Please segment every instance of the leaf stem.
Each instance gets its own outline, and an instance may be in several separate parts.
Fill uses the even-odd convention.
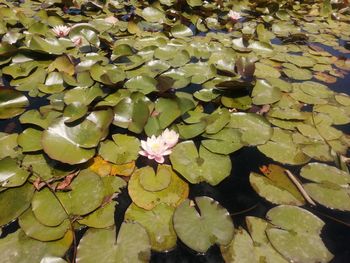
[[[300,182],[298,180],[288,169],[285,169],[285,172],[287,175],[292,181],[301,193],[303,196],[311,205],[316,206],[316,204],[307,193]]]

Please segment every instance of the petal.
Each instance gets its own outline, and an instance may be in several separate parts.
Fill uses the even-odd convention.
[[[140,155],[148,157],[146,156],[150,155],[145,151],[142,150],[138,152]]]
[[[156,156],[155,159],[156,162],[160,163],[164,163],[164,157],[162,156]]]
[[[163,155],[167,155],[171,154],[172,150],[170,149],[167,150],[162,153]]]

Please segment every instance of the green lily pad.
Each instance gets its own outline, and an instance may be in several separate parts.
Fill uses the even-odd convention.
[[[270,262],[286,263],[288,262],[281,254],[276,251],[269,241],[266,234],[266,230],[270,228],[271,224],[264,220],[260,218],[249,216],[247,216],[245,221],[250,235],[254,243],[254,253],[258,259],[263,258]]]
[[[235,229],[234,235],[232,240],[230,244],[226,246],[220,246],[220,249],[225,262],[230,262],[234,263],[238,262],[245,263],[255,262],[258,260],[254,252],[254,247],[253,242],[250,236],[247,232],[247,231],[240,227],[239,229]]]
[[[173,223],[173,216],[175,209],[174,207],[164,204],[159,204],[151,210],[145,210],[139,207],[132,203],[127,210],[124,217],[126,221],[133,221],[138,223],[144,227],[149,235],[151,244],[151,248],[156,251],[168,251],[175,247],[177,238],[174,230]]]
[[[299,146],[294,143],[292,137],[292,133],[288,131],[279,129],[280,128],[273,128],[273,135],[270,141],[263,145],[259,145],[258,148],[262,153],[276,161],[283,163],[295,165],[307,163],[311,159],[306,155],[304,154]]]
[[[268,121],[263,117],[257,114],[249,113],[231,113],[231,119],[229,123],[226,127],[230,128],[234,128],[240,131],[242,134],[241,141],[249,145],[258,145],[266,143],[270,139],[272,135],[273,131]]]
[[[212,185],[217,185],[223,180],[230,175],[231,169],[231,162],[229,156],[212,153],[202,146],[200,147],[198,152],[196,147],[193,141],[186,141],[178,144],[174,147],[170,157],[171,162],[175,170],[185,177],[190,183],[197,183],[205,181]]]
[[[14,117],[21,114],[25,111],[25,106],[26,108],[29,104],[27,97],[20,92],[14,90],[6,89],[0,89],[0,119],[6,119]]]
[[[174,227],[178,236],[187,246],[196,251],[205,253],[213,244],[224,245],[228,245],[233,238],[234,230],[232,220],[228,212],[225,208],[221,207],[219,203],[209,197],[204,196],[200,197],[196,197],[194,202],[187,199],[175,210],[173,221],[174,219]],[[197,212],[195,205],[199,207]]]
[[[261,105],[270,104],[280,100],[282,95],[282,92],[277,88],[271,85],[265,80],[257,80],[256,84],[252,92],[253,100],[252,98],[253,103],[257,105]]]
[[[34,174],[39,176],[44,180],[48,180],[53,178],[54,177],[62,177],[69,174],[69,173],[73,171],[73,168],[68,167],[64,168],[60,167],[57,166],[57,162],[50,159],[46,156],[43,154],[26,154],[22,162],[22,166],[33,171]]]
[[[13,158],[17,156],[20,152],[18,148],[17,140],[18,136],[18,134],[16,133],[9,134],[0,132],[0,160],[6,157],[10,157]]]
[[[244,146],[244,144],[241,140],[242,133],[237,129],[225,128],[215,134],[205,134],[202,136],[209,139],[207,140],[202,140],[202,145],[210,151],[214,153],[223,154],[229,154],[234,152],[240,149]]]
[[[64,237],[58,240],[49,242],[44,242],[33,239],[29,237],[21,230],[18,230],[14,233],[12,233],[0,240],[0,252],[2,256],[2,260],[5,262],[22,262],[33,263],[44,262],[46,261],[41,261],[50,257],[63,257],[71,245],[73,241],[73,235],[71,231],[67,232]]]
[[[329,208],[336,209],[344,211],[350,211],[350,200],[348,186],[350,182],[350,176],[348,173],[331,166],[325,164],[317,163],[309,163],[302,168],[300,172],[301,176],[316,183],[308,183],[303,185],[308,194],[316,201],[321,204]]]
[[[31,200],[34,192],[34,189],[32,185],[27,183],[22,186],[8,189],[0,193],[0,208],[2,212],[0,215],[0,227],[7,224],[14,220],[24,212],[30,205]]]
[[[57,192],[57,196],[64,207],[70,214],[77,215],[84,215],[90,213],[101,205],[104,197],[104,186],[100,176],[89,170],[82,170],[79,174],[73,181],[70,185],[72,190],[68,192]]]
[[[112,135],[114,142],[107,140],[100,144],[99,153],[104,159],[110,162],[117,164],[122,164],[127,163],[133,161],[137,159],[140,146],[140,141],[136,137],[120,134]]]
[[[64,102],[67,104],[80,103],[83,105],[90,105],[95,99],[103,96],[104,94],[102,90],[99,86],[100,85],[94,85],[90,87],[76,87],[65,92],[64,98]]]
[[[117,239],[116,238],[115,228],[107,229],[89,229],[84,235],[79,244],[77,254],[76,262],[92,263],[102,261],[100,262],[110,263],[127,262],[144,263],[149,262],[150,256],[150,242],[146,230],[141,225],[134,223],[123,223],[119,231]]]
[[[256,173],[250,173],[249,181],[251,185],[258,194],[269,201],[275,204],[284,204],[295,205],[300,206],[305,204],[305,200],[293,182],[289,179],[285,173],[283,168],[279,166],[271,164],[263,170],[265,176],[260,175]]]
[[[134,92],[138,91],[144,94],[148,94],[154,91],[156,91],[157,82],[155,79],[148,76],[137,76],[130,79],[125,83],[125,87],[132,92]]]
[[[83,224],[90,227],[97,228],[105,228],[113,226],[115,222],[114,221],[115,207],[118,203],[116,201],[112,201],[107,204],[99,208],[93,212],[82,219],[77,221],[81,224]]]
[[[53,120],[54,120],[60,116],[61,116],[61,113],[56,111],[50,111],[43,113],[33,109],[34,110],[29,110],[25,112],[21,115],[19,119],[22,124],[33,124],[40,127],[44,129],[47,129]]]
[[[15,187],[23,185],[26,181],[30,174],[30,172],[23,168],[19,166],[19,165],[16,161],[16,160],[9,157],[6,158],[1,160],[0,161],[0,183],[1,187]]]
[[[45,152],[52,158],[59,161],[71,164],[84,163],[93,157],[95,153],[95,149],[84,149],[87,148],[92,148],[97,146],[100,140],[103,135],[103,131],[93,122],[86,119],[82,122],[74,126],[68,126],[65,124],[66,118],[61,118],[56,120],[43,132],[42,141],[42,145]]]
[[[33,197],[31,201],[31,208],[36,219],[42,224],[51,227],[60,225],[68,216],[66,212],[57,198],[47,187],[43,189],[35,192]]]
[[[193,34],[192,30],[188,27],[182,24],[177,24],[171,28],[171,33],[173,37],[178,38],[184,38],[192,36]]]
[[[18,136],[18,145],[22,147],[22,151],[25,152],[30,152],[35,151],[42,150],[41,139],[43,131],[31,128],[29,128],[25,130]]]
[[[266,231],[268,237],[274,248],[286,258],[289,260],[294,260],[300,262],[329,262],[334,256],[328,251],[319,235],[324,224],[320,219],[306,210],[293,206],[287,206],[283,205],[271,209],[267,214],[267,217],[276,228],[271,228]]]
[[[153,7],[147,7],[143,9],[141,14],[144,19],[149,22],[154,23],[162,23],[165,19],[165,14],[158,9]]]
[[[175,207],[179,205],[188,195],[189,191],[189,187],[183,180],[179,178],[169,165],[158,165],[158,172],[162,169],[168,170],[171,174],[171,181],[169,185],[165,189],[158,191],[148,191],[141,185],[140,181],[140,177],[144,170],[148,170],[150,168],[144,167],[136,170],[132,175],[129,182],[128,187],[128,192],[131,198],[136,205],[147,210],[151,209],[160,203],[164,203]]]
[[[142,168],[142,173],[141,173],[139,178],[139,182],[145,190],[153,192],[160,191],[166,189],[170,184],[172,179],[171,177],[171,173],[172,171],[166,166],[158,166],[157,169],[157,173],[154,172],[153,168],[149,167],[151,166],[147,166]]]
[[[42,241],[49,241],[56,240],[62,238],[67,231],[70,227],[70,223],[68,219],[64,221],[58,226],[52,227],[41,224],[35,217],[31,209],[29,207],[19,218],[19,224],[21,228],[25,233],[29,237]]]

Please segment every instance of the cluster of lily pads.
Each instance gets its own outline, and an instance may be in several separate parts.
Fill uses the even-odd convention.
[[[269,262],[329,262],[333,256],[324,245],[320,235],[324,222],[301,206],[309,204],[350,212],[349,184],[350,180],[346,156],[350,143],[350,137],[339,129],[350,122],[350,96],[330,90],[327,85],[346,75],[350,69],[350,60],[345,57],[335,57],[323,47],[327,46],[343,54],[350,52],[339,43],[350,41],[350,11],[345,1],[243,1],[162,0],[156,1],[63,1],[27,0],[20,3],[9,1],[0,3],[0,119],[8,121],[0,134],[0,226],[5,227],[16,219],[20,228],[0,239],[1,261],[11,262],[149,262],[152,251],[165,252],[175,248],[178,239],[194,251],[204,253],[213,245],[219,245],[225,262],[258,262],[262,258]],[[268,211],[265,219],[247,216],[245,228],[235,226],[228,210],[210,197],[201,196],[189,199],[190,185],[205,182],[215,187],[231,174],[231,155],[244,147],[253,147],[277,163],[303,166],[300,171],[301,180],[283,167],[275,164],[261,168],[261,175],[254,166],[249,177],[251,186],[263,198],[277,206]],[[118,196],[125,187],[133,203],[127,208],[121,226],[116,226],[114,217]],[[11,120],[20,126],[21,132],[12,132]],[[82,238],[77,241],[76,232],[87,228]]]

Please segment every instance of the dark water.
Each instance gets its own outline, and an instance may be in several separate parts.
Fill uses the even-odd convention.
[[[221,205],[227,209],[232,216],[235,227],[241,226],[245,227],[245,216],[255,216],[264,218],[267,211],[274,206],[259,197],[251,187],[249,181],[249,175],[251,171],[259,172],[259,166],[275,163],[274,161],[266,157],[254,147],[246,147],[234,153],[231,157],[232,163],[232,171],[231,176],[227,178],[217,186],[213,187],[205,183],[190,186],[190,199],[199,196],[208,196],[218,201]],[[331,263],[341,263],[350,262],[350,213],[340,212],[318,206],[316,210],[308,206],[304,207],[319,217],[326,223],[322,233],[322,237],[326,246],[335,256]],[[177,247],[173,250],[166,253],[152,253],[151,262],[156,263],[220,263],[224,262],[218,246],[214,246],[205,254],[199,254],[189,249],[178,239]],[[124,213],[131,201],[125,189],[118,197],[119,204],[116,208],[115,218],[117,229],[119,228],[123,220]],[[0,131],[5,131],[9,133],[17,132],[21,132],[26,126],[21,127],[17,118],[9,120],[0,121]],[[329,85],[332,90],[345,93],[350,94],[350,73],[344,79],[339,78],[335,84]],[[17,230],[19,226],[17,222],[13,222],[8,226],[4,227],[0,237],[4,237],[8,234]],[[31,101],[30,108],[37,108],[49,102],[44,98],[30,98]],[[289,169],[296,174],[299,174],[300,167],[292,165]],[[328,51],[335,55],[343,55],[329,47],[322,46]],[[350,125],[340,127],[346,134],[350,134]],[[84,230],[77,232],[78,240],[83,236]],[[196,86],[192,86],[189,91],[193,92],[199,88]],[[143,166],[147,164],[140,162],[138,166]],[[74,254],[70,249],[69,254]],[[350,57],[348,53],[345,57]],[[111,129],[116,129],[121,130],[115,127]]]

